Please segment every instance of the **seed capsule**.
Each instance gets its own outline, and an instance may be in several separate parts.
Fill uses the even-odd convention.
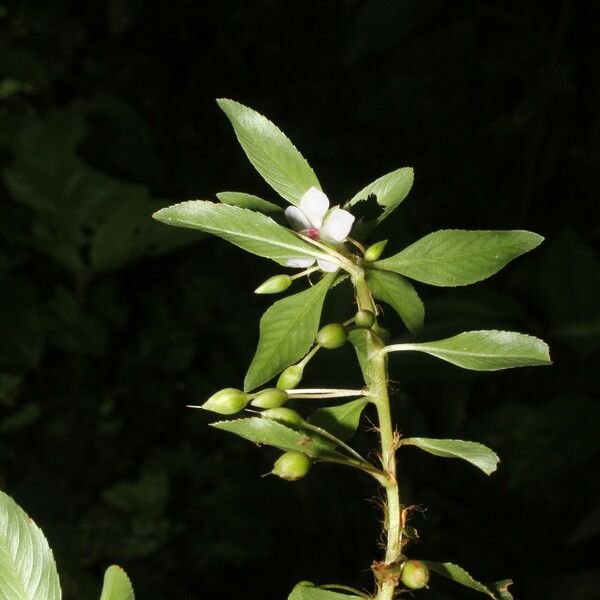
[[[201,407],[207,410],[225,415],[235,414],[245,408],[249,400],[249,396],[240,390],[233,388],[225,388],[212,395]]]
[[[303,367],[298,364],[297,365],[293,365],[285,369],[280,375],[278,379],[276,387],[281,390],[293,389],[299,384],[302,379],[303,373]]]
[[[355,316],[355,322],[356,326],[368,328],[372,327],[375,322],[375,316],[373,312],[368,310],[358,310]]]
[[[279,274],[268,279],[259,286],[254,293],[259,294],[275,294],[280,293],[289,288],[292,283],[292,279],[291,276],[284,274]]]
[[[415,560],[407,560],[402,567],[401,580],[404,585],[410,589],[420,589],[426,587],[429,580],[429,569],[423,562]]]
[[[269,388],[258,393],[251,402],[252,405],[261,408],[270,409],[280,407],[288,400],[288,394],[282,390],[274,388]]]
[[[291,451],[285,453],[278,458],[273,467],[272,474],[289,481],[294,481],[302,478],[308,473],[311,467],[311,461],[306,455],[298,451]]]
[[[316,342],[323,347],[327,349],[333,349],[341,347],[347,340],[348,334],[344,326],[337,323],[332,323],[323,327],[318,333],[316,337]]]
[[[303,424],[304,420],[299,413],[291,409],[283,407],[273,408],[265,410],[261,412],[261,417],[271,419],[288,425],[299,426]]]
[[[382,240],[371,245],[365,252],[364,256],[364,260],[368,262],[374,262],[380,258],[389,240]]]

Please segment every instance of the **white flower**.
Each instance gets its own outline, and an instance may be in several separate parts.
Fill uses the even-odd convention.
[[[355,218],[352,214],[345,210],[335,207],[329,211],[329,200],[326,195],[315,187],[311,187],[302,197],[300,201],[300,207],[290,206],[284,212],[292,228],[309,238],[329,243],[340,243],[344,241],[350,232]],[[315,259],[301,257],[288,259],[287,266],[299,268],[306,268],[314,264]],[[322,259],[317,259],[317,263],[323,271],[334,272],[338,269],[338,265]]]

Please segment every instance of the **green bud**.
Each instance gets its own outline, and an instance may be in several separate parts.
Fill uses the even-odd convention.
[[[276,294],[284,291],[289,288],[292,283],[292,277],[286,274],[279,274],[268,279],[259,286],[254,293],[259,294]]]
[[[389,240],[382,240],[371,245],[365,252],[364,256],[364,260],[368,262],[373,262],[378,260],[381,256]]]
[[[323,347],[327,349],[333,349],[341,347],[347,340],[348,334],[344,326],[337,323],[332,323],[323,327],[318,333],[316,337],[316,342]]]
[[[386,329],[376,324],[373,328],[373,332],[385,343],[389,340],[390,336],[390,332]]]
[[[375,316],[373,312],[368,310],[358,310],[355,316],[355,322],[356,326],[368,328],[372,327],[375,322]]]
[[[274,464],[272,474],[289,481],[294,481],[302,478],[308,473],[311,467],[311,460],[304,453],[297,451],[289,451],[280,456]]]
[[[278,379],[276,387],[281,390],[293,389],[299,384],[302,379],[303,373],[303,367],[299,364],[293,365],[285,369],[280,375]]]
[[[300,414],[294,410],[283,407],[273,408],[265,410],[261,412],[261,417],[268,418],[288,425],[297,426],[301,426],[304,422],[304,421]]]
[[[288,400],[288,394],[282,390],[274,388],[269,388],[258,393],[251,402],[252,405],[261,408],[270,409],[280,407]]]
[[[240,390],[233,388],[225,388],[212,395],[202,406],[203,409],[225,415],[235,414],[245,408],[249,400],[249,396]]]
[[[410,589],[420,589],[427,586],[429,579],[429,569],[423,562],[415,560],[407,560],[402,567],[401,580],[404,585]]]

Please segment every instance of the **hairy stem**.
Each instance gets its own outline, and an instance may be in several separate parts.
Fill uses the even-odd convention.
[[[366,382],[371,392],[371,400],[377,408],[378,426],[380,436],[382,467],[387,476],[382,483],[385,489],[386,499],[385,530],[387,539],[384,563],[391,566],[401,559],[403,523],[399,489],[396,474],[396,452],[397,446],[392,422],[388,389],[387,357],[381,351],[383,343],[374,336],[367,336],[367,356],[369,376],[370,381]],[[353,282],[356,290],[357,302],[361,309],[377,312],[369,289],[364,278],[355,276]],[[391,576],[379,580],[376,600],[393,600],[398,583],[397,577]]]

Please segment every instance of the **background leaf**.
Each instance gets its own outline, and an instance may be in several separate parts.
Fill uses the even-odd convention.
[[[375,194],[377,203],[384,208],[383,213],[377,217],[378,224],[385,219],[407,196],[413,184],[414,178],[414,170],[410,167],[403,167],[387,174],[374,181],[365,187],[352,198],[347,204],[349,207],[367,199],[371,194]]]
[[[244,388],[247,392],[268,381],[285,368],[304,356],[314,341],[319,325],[322,308],[326,295],[336,276],[335,272],[325,276],[319,283],[308,289],[275,302],[264,314],[260,322],[260,335],[257,349],[245,379]]]
[[[315,459],[323,459],[330,458],[355,464],[355,461],[333,450],[329,440],[321,439],[319,435],[311,432],[293,429],[272,419],[256,417],[241,419],[236,419],[211,423],[212,427],[233,433],[257,444],[264,444],[272,446],[284,451],[300,451]]]
[[[273,203],[251,194],[240,192],[222,192],[217,194],[217,198],[224,204],[233,205],[243,208],[268,214],[273,213],[282,213],[283,209],[279,206]]]
[[[475,442],[461,440],[439,439],[415,437],[411,438],[401,438],[402,445],[412,445],[432,454],[440,457],[453,458],[460,458],[469,462],[479,468],[485,473],[489,475],[496,470],[500,458],[491,449],[482,444]]]
[[[491,330],[481,330],[462,333],[447,339],[431,342],[393,345],[394,350],[411,350],[424,352],[463,368],[478,371],[492,371],[517,367],[546,365],[551,364],[548,345],[538,338],[528,335],[514,332]]]
[[[346,403],[342,405],[322,407],[313,412],[307,419],[308,422],[327,431],[343,441],[350,439],[355,433],[358,427],[361,415],[369,401],[363,397]]]
[[[411,333],[415,333],[423,326],[425,310],[423,303],[411,283],[399,274],[389,271],[371,269],[366,272],[366,280],[375,298],[391,305],[398,314]]]
[[[396,255],[374,263],[374,267],[393,271],[422,282],[438,286],[459,286],[474,283],[493,275],[512,260],[538,246],[543,240],[542,236],[528,231],[488,231],[442,230],[430,234],[422,238]]]
[[[131,582],[123,569],[116,565],[111,565],[106,571],[104,577],[104,581],[100,600],[136,600]]]
[[[0,491],[0,600],[60,600],[61,596],[59,580],[53,555],[41,530],[9,496]]]
[[[170,225],[195,229],[216,235],[251,253],[268,258],[284,265],[289,257],[316,257],[328,259],[328,256],[302,240],[290,230],[281,226],[267,216],[257,212],[225,204],[219,204],[206,201],[188,201],[159,210],[153,216],[157,220]]]
[[[267,183],[285,199],[293,204],[298,205],[302,195],[312,187],[321,189],[318,179],[310,166],[293,144],[280,129],[259,113],[237,102],[226,99],[220,99],[216,101],[232,123],[237,137],[248,158]]]

